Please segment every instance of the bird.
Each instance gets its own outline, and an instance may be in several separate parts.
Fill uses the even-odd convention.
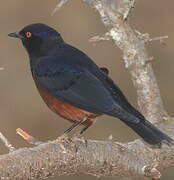
[[[108,68],[101,68],[88,56],[85,53],[65,42],[60,33],[53,28],[45,24],[39,23],[29,24],[17,32],[8,34],[8,36],[20,39],[28,54],[32,77],[39,92],[46,105],[54,112],[65,119],[66,119],[73,123],[69,128],[64,131],[64,133],[69,133],[76,127],[80,125],[84,125],[80,132],[81,134],[89,127],[93,124],[95,118],[101,115],[108,115],[119,119],[136,133],[148,144],[160,148],[163,143],[168,145],[173,144],[173,139],[163,132],[150,122],[135,108],[130,104],[121,90],[111,78],[108,74]]]

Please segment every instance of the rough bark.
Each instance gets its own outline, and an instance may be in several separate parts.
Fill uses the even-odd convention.
[[[1,179],[15,179],[19,180],[28,179],[43,179],[51,176],[75,174],[79,173],[90,174],[98,177],[102,176],[106,176],[135,177],[143,177],[141,178],[148,177],[159,178],[161,173],[157,170],[162,170],[167,168],[174,164],[174,146],[170,147],[165,145],[160,149],[152,149],[150,148],[139,140],[125,144],[109,141],[102,141],[88,140],[87,147],[84,141],[75,138],[70,141],[64,139],[45,143],[33,148],[26,148],[20,149],[5,155],[0,155],[0,175]]]

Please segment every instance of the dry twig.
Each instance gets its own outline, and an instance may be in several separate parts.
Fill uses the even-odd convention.
[[[30,144],[38,146],[36,145],[39,145],[43,143],[42,141],[38,141],[37,139],[30,135],[26,132],[20,128],[17,128],[16,131],[17,134],[19,135]]]

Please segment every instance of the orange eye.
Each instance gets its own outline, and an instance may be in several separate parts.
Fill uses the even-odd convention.
[[[31,38],[32,34],[31,32],[26,32],[25,34],[27,38]]]

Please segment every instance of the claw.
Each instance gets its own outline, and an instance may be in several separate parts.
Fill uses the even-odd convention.
[[[68,143],[72,141],[71,140],[66,133],[62,134],[61,136],[57,137],[56,141],[57,139],[57,141],[66,142]]]

